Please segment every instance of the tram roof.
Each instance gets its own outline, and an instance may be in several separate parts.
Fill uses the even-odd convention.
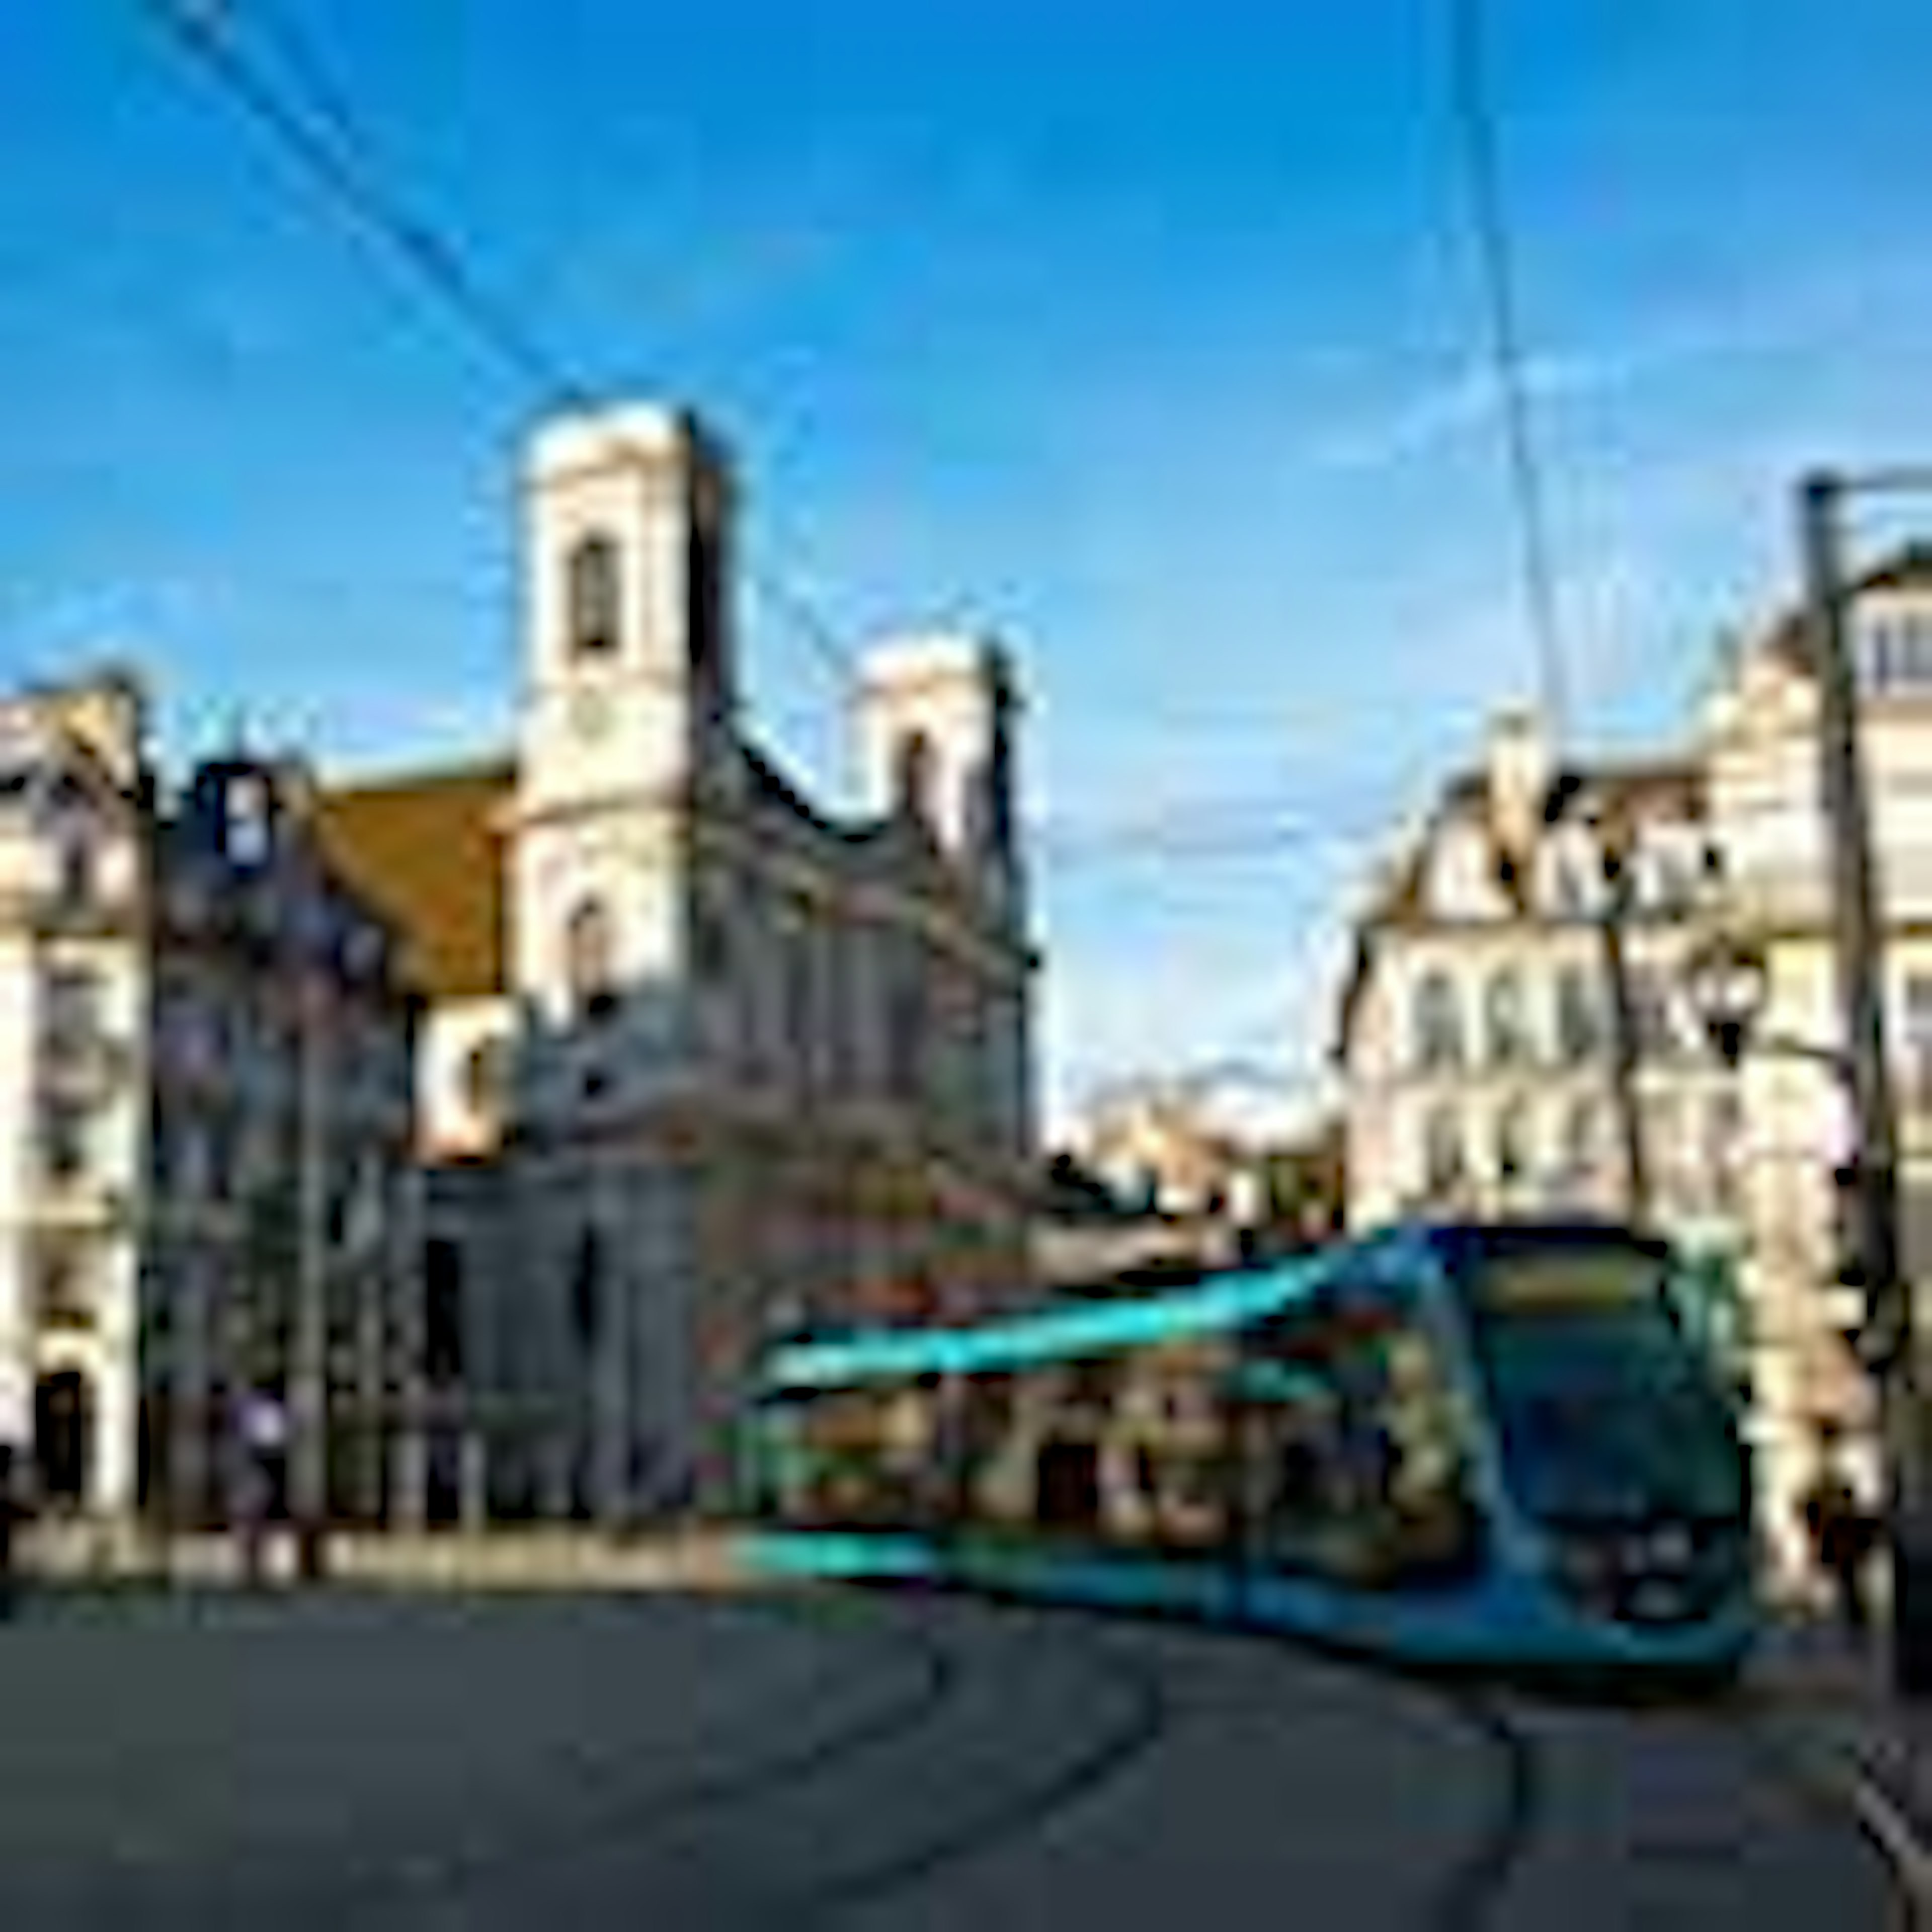
[[[777,1348],[767,1359],[762,1381],[771,1390],[826,1388],[903,1377],[1004,1372],[1054,1360],[1076,1360],[1235,1330],[1267,1317],[1306,1295],[1369,1251],[1424,1245],[1450,1252],[1541,1240],[1588,1244],[1637,1238],[1612,1222],[1578,1220],[1507,1223],[1447,1222],[1397,1224],[1366,1238],[1163,1292],[1114,1300],[1052,1305],[974,1327],[953,1328],[883,1328],[795,1342]]]
[[[1076,1359],[1232,1330],[1268,1316],[1316,1288],[1353,1250],[1340,1248],[1216,1277],[1180,1289],[1119,1300],[1052,1306],[972,1328],[882,1330],[790,1345],[776,1351],[767,1363],[765,1383],[772,1388],[822,1387],[925,1374],[963,1374],[1002,1371],[1056,1359]]]

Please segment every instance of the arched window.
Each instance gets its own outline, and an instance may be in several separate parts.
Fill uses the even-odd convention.
[[[1492,974],[1485,992],[1485,1015],[1490,1058],[1498,1064],[1512,1064],[1527,1058],[1528,1040],[1521,976],[1514,968],[1504,967]]]
[[[1444,1106],[1432,1110],[1426,1122],[1424,1153],[1425,1186],[1431,1196],[1442,1197],[1452,1193],[1461,1184],[1466,1172],[1463,1129],[1460,1115],[1454,1107]]]
[[[932,743],[925,733],[916,730],[908,733],[899,743],[897,753],[897,788],[900,807],[922,821],[930,824],[932,804],[933,760]]]
[[[1496,1116],[1495,1125],[1496,1174],[1499,1182],[1508,1187],[1526,1179],[1531,1169],[1530,1125],[1527,1105],[1520,1099],[1506,1101]]]
[[[569,653],[574,658],[614,655],[620,648],[622,632],[622,574],[619,546],[611,537],[599,533],[581,537],[568,551],[566,566],[566,633]]]
[[[571,1275],[569,1312],[572,1336],[580,1352],[587,1355],[594,1352],[604,1323],[602,1245],[596,1230],[585,1230],[578,1244]]]
[[[1561,968],[1557,982],[1557,1032],[1559,1051],[1564,1060],[1572,1064],[1587,1059],[1596,1051],[1599,1038],[1599,1012],[1592,976],[1579,966],[1570,964]]]
[[[1414,1052],[1418,1064],[1425,1070],[1460,1065],[1463,1057],[1462,1016],[1456,988],[1448,974],[1436,969],[1426,974],[1418,984],[1414,997]]]
[[[1585,1180],[1594,1174],[1598,1162],[1600,1133],[1600,1110],[1598,1102],[1588,1098],[1574,1100],[1565,1114],[1564,1132],[1564,1162],[1568,1177],[1574,1181]]]
[[[579,903],[571,914],[566,931],[566,976],[573,1014],[595,1020],[607,1016],[615,1006],[614,940],[608,909],[602,901],[591,898]]]
[[[464,1291],[462,1251],[456,1242],[440,1238],[430,1240],[425,1250],[424,1327],[424,1371],[432,1384],[444,1387],[461,1378],[464,1366]]]

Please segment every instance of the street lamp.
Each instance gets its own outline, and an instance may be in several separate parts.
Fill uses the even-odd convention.
[[[1710,1039],[1712,1047],[1728,1066],[1736,1069],[1762,1013],[1768,992],[1768,971],[1761,950],[1721,934],[1701,946],[1692,956],[1685,970],[1685,988],[1690,1008]]]

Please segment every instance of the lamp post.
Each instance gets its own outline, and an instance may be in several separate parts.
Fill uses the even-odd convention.
[[[1926,1485],[1916,1399],[1916,1340],[1909,1293],[1900,1270],[1896,1126],[1884,1039],[1882,936],[1858,728],[1856,673],[1846,621],[1850,592],[1843,556],[1844,504],[1852,495],[1932,492],[1932,470],[1899,470],[1851,476],[1822,471],[1804,478],[1798,488],[1799,530],[1806,578],[1809,653],[1819,692],[1821,788],[1831,842],[1834,944],[1857,1132],[1853,1186],[1846,1202],[1856,1263],[1878,1335],[1887,1343],[1877,1384],[1888,1477],[1888,1526],[1893,1597],[1891,1660],[1894,1689],[1904,1696],[1932,1696],[1932,1537],[1928,1537]]]

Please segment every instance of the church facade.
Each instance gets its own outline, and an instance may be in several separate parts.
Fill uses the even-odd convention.
[[[848,815],[814,804],[756,742],[739,688],[730,612],[734,495],[730,465],[714,436],[688,413],[634,406],[551,422],[534,436],[523,482],[526,656],[514,743],[473,764],[325,791],[320,818],[334,861],[403,930],[426,1003],[417,1054],[418,1136],[428,1171],[420,1340],[412,1370],[432,1516],[578,1517],[616,1524],[730,1500],[731,1423],[754,1352],[776,1332],[860,1319],[949,1319],[999,1301],[1022,1287],[1034,1139],[1030,1041],[1034,956],[1015,802],[1018,698],[1007,655],[991,641],[952,634],[900,638],[868,654],[852,698],[862,797]]]

